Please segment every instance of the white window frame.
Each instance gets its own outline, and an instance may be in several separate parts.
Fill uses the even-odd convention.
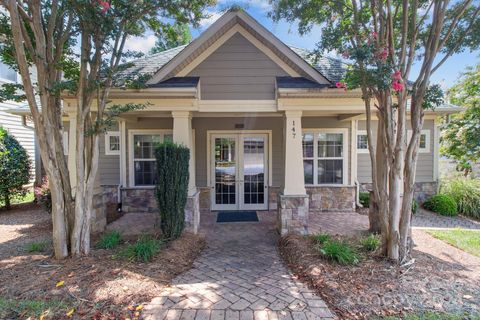
[[[357,130],[356,137],[356,145],[355,147],[357,151],[357,153],[369,153],[368,142],[368,135],[366,130]],[[367,148],[365,149],[359,149],[358,146],[358,138],[360,135],[364,135],[367,136]]]
[[[105,133],[105,155],[120,155],[122,147],[121,143],[120,132],[118,131],[110,131]],[[111,150],[110,137],[118,137],[119,142],[119,149],[117,150]]]
[[[154,185],[135,185],[134,166],[134,161],[139,160],[134,158],[134,135],[160,135],[160,141],[164,141],[165,135],[173,135],[173,130],[167,129],[153,129],[155,130],[147,129],[137,129],[135,130],[128,130],[129,160],[129,173],[128,171],[129,179],[129,183],[130,187],[135,188],[154,188]],[[141,161],[151,161],[156,159],[141,159]]]
[[[423,135],[425,135],[425,148],[421,148],[420,145],[418,151],[420,153],[430,153],[431,135],[431,131],[427,129],[423,129],[425,130],[421,130],[420,134]],[[407,133],[407,144],[408,144],[412,136],[413,131],[412,130],[408,130]]]
[[[20,77],[20,73],[12,69],[16,74],[16,79],[15,81],[9,80],[11,79],[3,78],[0,74],[0,82],[7,83],[16,84],[14,83],[19,83]],[[0,62],[1,63],[2,63],[8,67],[10,68],[11,67],[7,65],[1,61]]]
[[[348,161],[349,157],[348,151],[350,146],[348,138],[349,138],[349,128],[341,128],[319,129],[310,129],[306,128],[302,130],[302,142],[303,140],[303,134],[309,133],[314,135],[314,139],[313,143],[314,151],[313,149],[314,155],[313,160],[314,164],[313,169],[313,184],[304,184],[307,186],[344,186],[348,185],[349,173]],[[343,172],[343,180],[341,184],[318,184],[318,160],[325,159],[337,160],[341,158],[318,158],[318,134],[320,133],[334,133],[332,134],[341,133],[343,136],[343,154],[342,158]],[[303,158],[303,145],[302,148],[302,159],[312,159],[311,157],[307,158]]]
[[[68,155],[69,153],[69,135],[68,131],[65,131],[65,129],[62,133],[63,145],[64,155]]]

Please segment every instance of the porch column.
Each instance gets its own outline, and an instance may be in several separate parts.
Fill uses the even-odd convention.
[[[279,195],[278,206],[278,228],[281,235],[292,234],[308,234],[309,197],[306,192],[304,180],[303,155],[302,146],[302,126],[301,121],[302,111],[285,111],[284,137],[285,171],[285,177],[282,194]]]
[[[187,229],[197,234],[200,220],[199,192],[196,187],[195,174],[195,165],[194,142],[192,128],[192,117],[190,111],[172,111],[173,123],[173,140],[175,143],[183,145],[190,149],[189,172],[189,179],[187,203],[185,209],[185,220]]]

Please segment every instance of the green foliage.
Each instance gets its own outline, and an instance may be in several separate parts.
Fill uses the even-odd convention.
[[[456,202],[458,206],[458,212],[463,215],[471,217],[476,219],[480,219],[480,180],[471,178],[459,177],[455,177],[442,182],[440,189],[440,192],[453,198]]]
[[[373,234],[371,234],[366,237],[365,237],[360,240],[360,244],[361,248],[365,251],[370,251],[368,252],[376,251],[379,247],[381,243],[381,239],[379,235]]]
[[[453,103],[466,108],[466,110],[452,117],[451,121],[445,123],[442,127],[441,146],[440,151],[442,154],[459,162],[459,169],[468,174],[471,170],[472,164],[480,160],[480,126],[478,125],[480,122],[480,64],[473,68],[471,68],[462,76],[454,87],[449,92],[449,97]]]
[[[131,261],[142,262],[147,262],[151,261],[156,254],[161,250],[163,243],[162,241],[158,240],[146,235],[145,235],[138,239],[136,243],[128,245],[120,254],[120,256],[127,259]]]
[[[331,236],[329,234],[325,234],[321,233],[319,234],[317,234],[312,237],[316,244],[321,245],[325,243],[326,242],[331,240]]]
[[[157,39],[154,47],[150,50],[150,54],[158,53],[169,49],[188,44],[192,38],[190,30],[188,24],[180,24],[178,23],[173,25],[167,26],[169,27],[162,31],[169,36],[165,37],[161,37]]]
[[[171,239],[179,238],[184,228],[185,220],[185,215],[184,211],[187,199],[189,175],[189,165],[190,151],[186,147],[169,142],[164,142],[156,147],[155,153],[156,161],[156,196],[161,218],[161,229],[166,238]]]
[[[35,241],[28,243],[25,248],[26,251],[31,253],[36,252],[43,252],[45,251],[47,247],[47,243],[45,242],[38,242]]]
[[[480,320],[480,316],[464,315],[456,314],[438,313],[426,312],[428,313],[424,313],[415,315],[406,315],[401,318],[397,317],[386,317],[380,319],[389,320],[444,320]]]
[[[97,244],[97,247],[103,249],[113,249],[115,248],[121,243],[122,239],[120,232],[116,231],[112,231],[104,234],[101,237]]]
[[[56,300],[31,300],[9,299],[0,297],[0,319],[26,319],[31,317],[36,318],[40,318],[41,315],[45,315],[46,319],[61,312],[65,314],[71,306],[62,301]]]
[[[7,209],[10,208],[11,201],[10,200],[13,195],[24,195],[25,193],[23,186],[29,183],[30,175],[31,162],[26,151],[15,138],[0,126],[0,197],[4,202]]]
[[[354,265],[359,263],[359,259],[355,250],[348,242],[341,240],[332,239],[323,243],[319,249],[323,256],[327,258],[337,262],[343,265]]]
[[[438,194],[431,197],[424,202],[423,206],[427,209],[445,216],[454,216],[458,214],[457,204],[454,198],[448,195],[444,194]]]
[[[412,205],[412,214],[416,214],[418,210],[418,202],[414,199],[413,198]]]
[[[370,193],[368,192],[360,192],[359,195],[359,201],[363,207],[368,208],[369,208],[370,198]]]

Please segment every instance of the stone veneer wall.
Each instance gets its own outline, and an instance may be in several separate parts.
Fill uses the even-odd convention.
[[[306,187],[306,191],[310,198],[310,210],[315,211],[354,211],[356,208],[356,188],[349,186],[317,186],[313,187]]]
[[[438,182],[418,182],[416,183],[415,184],[415,198],[419,204],[422,204],[425,200],[434,195],[438,192]],[[363,192],[367,192],[372,190],[372,186],[371,183],[365,183],[360,185],[360,191]]]
[[[282,236],[289,234],[297,234],[304,235],[308,234],[309,199],[309,196],[293,196],[278,194],[277,225],[278,230]]]
[[[158,212],[158,208],[155,197],[155,190],[152,188],[147,188],[143,189],[137,188],[123,188],[122,191],[122,211],[127,212],[152,212],[150,213]]]
[[[211,207],[211,190],[213,190],[209,187],[200,187],[198,188],[200,193],[199,196],[199,200],[200,210],[203,211],[210,211]]]
[[[91,219],[91,232],[95,234],[95,233],[99,233],[104,231],[106,226],[106,209],[105,194],[104,190],[101,186],[100,188],[96,189],[93,198],[93,206],[94,208]]]

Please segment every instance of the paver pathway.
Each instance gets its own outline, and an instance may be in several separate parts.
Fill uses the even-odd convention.
[[[293,277],[282,263],[276,248],[277,235],[274,228],[275,215],[267,212],[259,213],[260,222],[218,224],[214,222],[215,214],[202,213],[202,231],[206,235],[207,247],[194,264],[193,268],[175,279],[172,286],[166,289],[145,308],[145,315],[147,319],[254,319],[268,320],[283,319],[331,319],[335,316],[330,312],[322,299]]]

